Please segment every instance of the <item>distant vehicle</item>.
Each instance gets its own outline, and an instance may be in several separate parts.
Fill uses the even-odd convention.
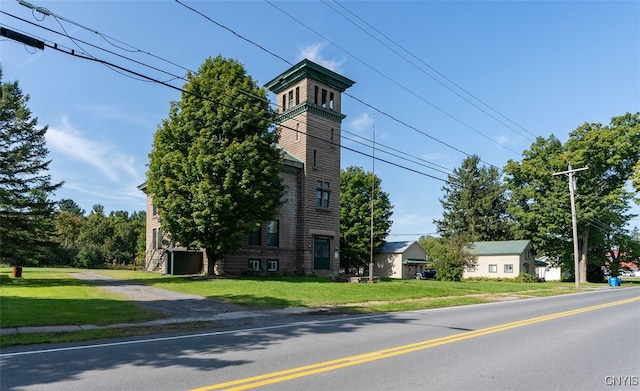
[[[417,280],[418,279],[434,279],[436,275],[436,270],[434,269],[426,269],[426,270],[419,272],[417,272],[415,276]]]

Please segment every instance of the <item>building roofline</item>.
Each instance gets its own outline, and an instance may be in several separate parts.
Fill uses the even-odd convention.
[[[311,79],[325,84],[342,92],[353,85],[355,82],[339,74],[309,60],[304,59],[287,70],[275,78],[265,84],[265,87],[276,94],[305,78]]]

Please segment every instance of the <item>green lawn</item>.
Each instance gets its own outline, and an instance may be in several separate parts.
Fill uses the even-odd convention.
[[[484,281],[443,282],[428,280],[389,280],[373,284],[334,283],[330,278],[314,277],[248,278],[222,278],[198,279],[181,276],[165,276],[155,273],[132,271],[92,270],[99,273],[164,289],[203,296],[251,307],[276,308],[296,307],[329,308],[334,311],[365,312],[414,310],[472,304],[523,297],[556,295],[575,292],[573,283],[548,282],[544,283],[519,283]],[[0,327],[59,325],[106,324],[141,321],[162,317],[162,314],[144,310],[134,303],[91,284],[90,282],[73,278],[72,273],[86,270],[55,268],[24,268],[22,279],[11,278],[11,268],[0,266]],[[1,336],[0,347],[18,344],[76,341],[136,335],[173,330],[165,327],[161,329],[139,328],[92,330],[70,333],[24,334]],[[174,325],[175,331],[197,327],[215,327],[210,324],[202,325]],[[606,284],[582,284],[582,289],[605,288]],[[624,278],[623,285],[640,284],[640,279]]]
[[[50,268],[24,268],[23,278],[11,278],[11,268],[0,268],[0,327],[94,324],[98,325],[129,321],[139,321],[159,318],[161,314],[143,310],[137,305],[130,302],[124,297],[120,297],[95,286],[89,282],[76,279],[70,274],[77,270]]]
[[[120,278],[128,279],[159,288],[185,293],[193,294],[243,305],[273,307],[303,307],[316,308],[320,307],[353,305],[359,307],[375,308],[370,302],[394,303],[422,301],[426,303],[438,299],[467,298],[481,295],[486,296],[484,301],[490,301],[492,296],[516,295],[529,296],[547,296],[574,292],[573,283],[550,282],[542,283],[520,283],[481,281],[446,282],[430,280],[387,280],[381,283],[367,284],[335,283],[328,277],[285,277],[267,278],[259,277],[196,279],[180,276],[164,276],[154,273],[127,271],[100,271],[105,274]],[[584,289],[607,286],[604,284],[583,284]],[[433,308],[430,303],[421,308]]]
[[[159,288],[202,296],[247,306],[272,308],[301,307],[315,308],[338,307],[344,309],[370,312],[375,311],[392,311],[439,307],[500,300],[510,296],[545,296],[574,292],[573,283],[548,282],[544,283],[519,283],[480,281],[446,282],[427,280],[390,280],[373,284],[357,284],[332,282],[330,278],[316,277],[248,278],[228,278],[194,279],[182,276],[165,276],[150,272],[101,270],[97,272],[127,280],[132,280]],[[12,278],[10,268],[0,268],[0,327],[55,325],[98,324],[147,320],[160,317],[161,314],[145,311],[135,304],[93,285],[89,282],[76,279],[70,274],[80,270],[57,268],[25,268],[21,279]],[[607,284],[586,284],[582,288],[603,287]]]

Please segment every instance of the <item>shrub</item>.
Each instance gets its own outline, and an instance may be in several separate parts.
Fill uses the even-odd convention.
[[[537,282],[537,277],[531,274],[527,273],[520,273],[514,280],[514,282],[528,283]]]

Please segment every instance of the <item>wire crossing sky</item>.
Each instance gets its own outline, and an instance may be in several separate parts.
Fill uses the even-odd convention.
[[[179,100],[187,72],[197,70],[206,57],[219,55],[237,59],[260,85],[306,57],[357,82],[343,97],[343,134],[342,167],[355,165],[371,171],[372,133],[375,124],[376,157],[388,162],[376,162],[375,170],[394,207],[392,234],[387,240],[412,240],[435,231],[432,220],[440,218],[443,180],[469,155],[477,154],[484,164],[502,168],[509,159],[518,160],[535,139],[553,134],[565,142],[569,132],[586,122],[608,123],[611,117],[640,110],[640,2],[559,1],[500,2],[282,1],[142,1],[120,2],[30,1],[35,10],[9,0],[2,2],[0,26],[40,39],[59,49],[42,51],[2,38],[0,44],[3,80],[18,80],[24,93],[30,95],[29,106],[41,126],[49,125],[47,137],[53,180],[66,182],[55,198],[71,198],[88,211],[95,204],[104,204],[106,211],[145,209],[145,197],[136,187],[144,181],[153,132],[169,112],[170,101]],[[77,56],[93,58],[90,62]]]

